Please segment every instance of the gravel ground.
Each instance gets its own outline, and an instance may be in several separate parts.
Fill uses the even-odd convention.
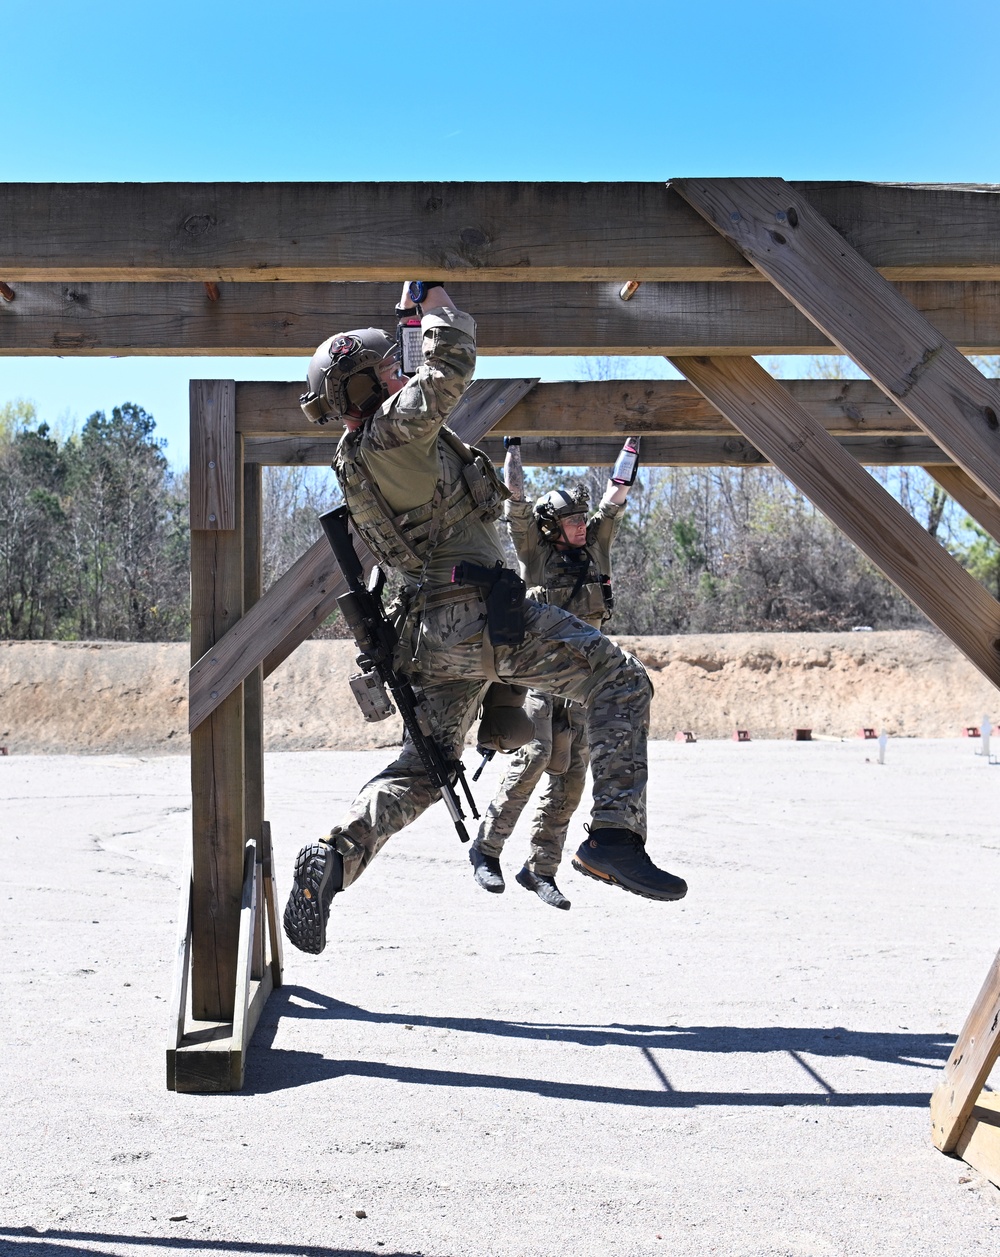
[[[359,883],[335,901],[330,946],[321,958],[287,952],[285,986],[269,1001],[249,1056],[245,1091],[227,1096],[174,1095],[164,1088],[164,1051],[180,868],[190,829],[186,758],[16,756],[0,759],[4,958],[2,1254],[339,1254],[508,1255],[651,1254],[798,1257],[849,1254],[996,1254],[1000,1245],[1000,1193],[971,1169],[930,1146],[927,1100],[999,942],[1000,838],[994,825],[1000,773],[958,739],[890,741],[884,766],[864,741],[652,744],[651,852],[692,886],[681,905],[652,904],[563,871],[572,912],[552,911],[512,882],[503,897],[481,893],[440,806],[393,841]],[[268,808],[283,896],[297,846],[323,830],[387,753],[281,753],[267,756]],[[508,846],[511,876],[527,849],[521,828]]]

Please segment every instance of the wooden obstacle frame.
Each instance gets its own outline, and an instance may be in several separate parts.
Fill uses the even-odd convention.
[[[663,184],[8,184],[0,188],[0,355],[306,355],[335,328],[384,323],[403,279],[433,274],[478,318],[480,350],[489,354],[640,354],[668,356],[683,379],[545,384],[530,379],[475,382],[454,417],[455,428],[499,458],[503,434],[518,434],[527,464],[610,464],[623,434],[640,433],[647,465],[773,465],[839,527],[995,685],[1000,685],[1000,605],[863,469],[864,465],[921,465],[990,535],[1000,540],[1000,389],[963,355],[1000,353],[1000,189],[989,187],[786,182],[780,179],[689,179]],[[238,1090],[253,1029],[283,970],[268,828],[264,815],[262,682],[335,608],[340,576],[325,540],[318,541],[265,593],[261,586],[261,466],[329,463],[336,434],[309,427],[296,406],[301,385],[207,380],[191,384],[192,664],[190,678],[193,821],[192,866],[184,882],[167,1062],[168,1086],[185,1091]],[[1000,1183],[1000,1105],[984,1087],[1000,1052],[1000,956],[996,957],[930,1106],[934,1141]],[[776,382],[754,359],[755,354],[846,353],[868,379]]]

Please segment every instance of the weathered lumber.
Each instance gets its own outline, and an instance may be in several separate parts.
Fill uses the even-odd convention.
[[[191,416],[199,416],[196,423],[192,417],[190,432],[190,528],[202,530],[230,530],[235,528],[235,505],[236,499],[234,450],[235,430],[233,426],[235,399],[235,382],[191,380],[189,386]]]
[[[1000,541],[1000,507],[960,468],[937,464],[925,468],[944,490],[967,511],[970,517],[994,539]]]
[[[15,303],[0,306],[0,355],[253,355],[306,356],[336,328],[385,324],[400,291],[395,284],[240,283],[218,286],[218,298],[210,299],[203,284],[165,283],[77,283],[20,285]],[[829,351],[832,342],[769,283],[645,283],[627,305],[618,298],[618,283],[448,283],[454,300],[477,317],[480,350],[495,355],[609,353],[640,354],[693,353],[805,353]],[[899,291],[947,337],[968,352],[989,353],[1000,350],[1000,282],[901,283]]]
[[[266,676],[335,609],[337,596],[347,590],[327,541],[322,537],[300,558],[226,634],[196,660],[189,673],[189,728],[194,729],[231,694],[249,673],[263,662]],[[473,443],[490,430],[536,381],[529,379],[474,382],[452,415],[452,427],[464,439]]]
[[[674,365],[841,530],[928,616],[993,684],[1000,685],[1000,604],[869,475],[752,359],[675,358]]]
[[[728,424],[728,434],[709,435],[681,433],[664,436],[644,436],[642,446],[643,466],[694,466],[767,464],[768,460]],[[611,466],[621,447],[621,438],[580,436],[573,432],[558,436],[524,437],[521,446],[522,463],[531,466]],[[879,436],[841,436],[834,439],[856,460],[867,465],[924,465],[937,469],[937,463],[951,464],[950,458],[921,433]],[[289,437],[246,439],[247,462],[268,465],[330,465],[335,444],[321,437]],[[503,461],[504,451],[501,437],[491,436],[480,440],[480,445],[496,464]]]
[[[264,825],[263,705],[263,670],[258,666],[248,674],[243,683],[244,711],[245,834],[254,841],[257,853],[256,892],[258,905],[263,904],[262,836]],[[244,460],[243,478],[244,482],[243,511],[244,552],[243,601],[244,613],[261,597],[263,573],[262,519],[263,511],[262,468]],[[255,929],[251,974],[256,980],[262,976],[265,953],[263,910],[254,915]]]
[[[5,281],[263,281],[400,280],[420,274],[479,280],[665,281],[726,280],[747,275],[746,262],[693,214],[671,187],[658,183],[372,183],[8,183],[0,187],[0,273]],[[996,231],[996,191],[968,186],[915,186],[854,183],[794,184],[874,267],[897,279],[1000,279],[1000,244]]]
[[[224,1021],[232,1018],[245,828],[243,688],[240,683],[192,729],[191,758],[193,857],[192,960],[192,1016],[200,1020]],[[191,534],[191,660],[202,658],[239,621],[243,611],[242,437],[229,445],[233,466],[232,526],[228,529],[194,528]],[[196,433],[197,427],[233,425],[230,405],[236,396],[230,381],[203,381],[192,392],[192,448],[219,448],[219,443]]]
[[[1000,386],[982,375],[947,338],[870,265],[798,190],[780,179],[722,179],[718,180],[683,180],[675,185],[680,193],[857,364],[995,500],[1000,504]]]
[[[731,435],[735,428],[708,403],[687,380],[663,379],[659,380],[604,380],[537,383],[494,429],[494,434],[545,437],[627,435]],[[917,434],[921,431],[877,386],[865,379],[782,380],[782,384],[830,434],[879,436]],[[248,438],[295,436],[312,441],[339,440],[340,430],[308,424],[297,404],[303,382],[237,382],[237,429]]]
[[[932,1139],[937,1148],[946,1152],[954,1151],[1000,1052],[1000,952],[995,958],[944,1068],[941,1081],[935,1089],[931,1101]]]
[[[995,1185],[1000,1186],[1000,1095],[984,1090],[978,1097],[968,1120],[955,1147],[955,1153]]]

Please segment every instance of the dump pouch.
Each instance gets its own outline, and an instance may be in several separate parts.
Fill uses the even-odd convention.
[[[535,726],[523,707],[527,692],[527,687],[494,682],[487,690],[482,700],[482,715],[477,734],[477,746],[481,754],[488,750],[506,752],[517,750],[535,738]]]

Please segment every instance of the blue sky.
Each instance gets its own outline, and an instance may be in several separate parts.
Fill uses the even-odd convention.
[[[995,53],[1000,24],[996,3],[882,0],[786,4],[567,3],[375,4],[212,2],[181,9],[141,4],[0,0],[0,37],[5,83],[0,112],[0,169],[7,181],[281,180],[388,179],[658,180],[677,175],[779,174],[787,178],[1000,183]],[[80,423],[91,411],[132,399],[153,412],[174,463],[186,463],[187,380],[191,377],[301,378],[306,364],[300,359],[0,359],[0,401],[31,398],[44,417]],[[572,359],[484,361],[481,374],[533,374],[562,379],[581,370]],[[635,374],[666,370],[640,361]]]

